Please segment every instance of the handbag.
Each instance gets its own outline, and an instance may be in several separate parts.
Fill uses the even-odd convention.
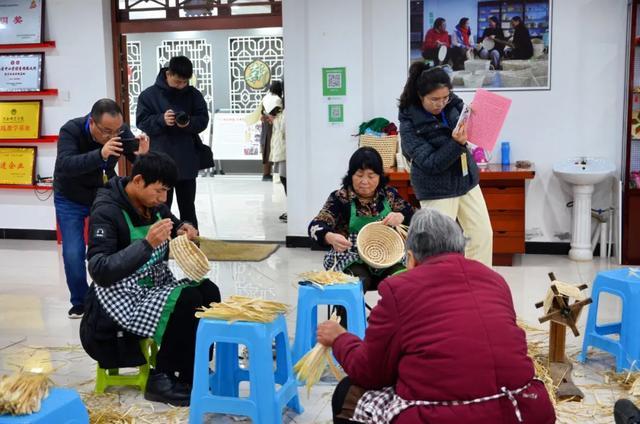
[[[212,149],[207,145],[205,145],[199,135],[196,135],[195,141],[196,153],[197,154],[199,163],[198,168],[200,170],[207,169],[215,167]]]

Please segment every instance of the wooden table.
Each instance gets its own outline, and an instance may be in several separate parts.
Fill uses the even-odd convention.
[[[488,209],[493,230],[493,265],[506,266],[511,266],[514,254],[525,253],[525,181],[535,177],[535,168],[518,168],[514,165],[504,166],[497,164],[489,164],[488,166],[480,168],[480,185]],[[389,184],[397,189],[402,197],[419,207],[419,203],[415,197],[413,189],[410,183],[410,175],[406,170],[399,171],[391,167],[386,173],[389,180]]]

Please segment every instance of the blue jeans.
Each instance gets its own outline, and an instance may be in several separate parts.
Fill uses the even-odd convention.
[[[84,224],[85,220],[89,215],[90,207],[69,200],[60,194],[54,193],[54,202],[57,220],[62,237],[62,241],[63,259],[67,283],[70,293],[70,300],[73,306],[83,305],[85,296],[88,289],[85,260],[86,258],[86,246],[84,236]]]

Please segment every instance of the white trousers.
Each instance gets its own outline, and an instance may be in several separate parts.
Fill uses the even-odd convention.
[[[493,235],[492,228],[486,204],[479,185],[478,185],[464,195],[451,198],[431,200],[421,200],[420,204],[422,208],[433,208],[459,222],[466,237],[469,239],[466,247],[465,256],[469,259],[477,260],[490,267],[492,266],[493,243]]]

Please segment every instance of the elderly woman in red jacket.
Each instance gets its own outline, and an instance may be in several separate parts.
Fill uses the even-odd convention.
[[[528,355],[525,333],[517,324],[510,291],[504,279],[485,265],[464,257],[465,238],[458,225],[450,218],[433,209],[421,209],[412,219],[407,242],[408,271],[385,280],[379,286],[380,299],[370,316],[364,340],[360,339],[332,321],[323,322],[318,329],[318,342],[333,348],[334,355],[348,376],[338,384],[333,397],[334,423],[384,423],[405,424],[424,423],[551,424],[555,422],[555,413],[543,383],[535,378],[534,367]]]

